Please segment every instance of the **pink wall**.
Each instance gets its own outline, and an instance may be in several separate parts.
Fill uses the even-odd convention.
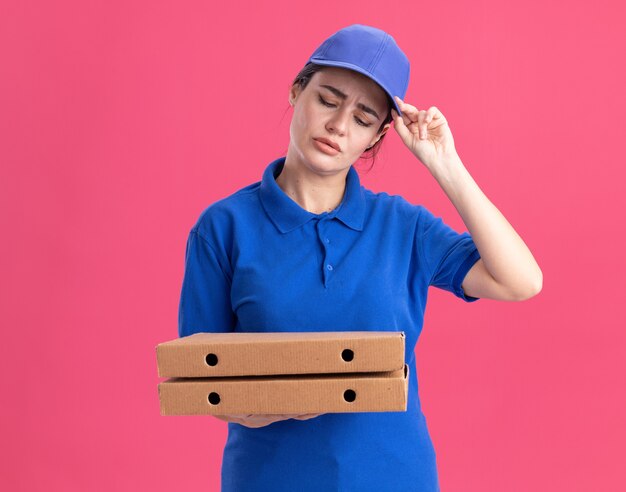
[[[177,337],[177,312],[187,231],[207,204],[259,179],[266,164],[286,151],[291,110],[287,111],[289,83],[315,47],[335,30],[355,22],[379,26],[392,34],[412,61],[412,77],[406,100],[421,109],[436,104],[448,119],[460,157],[478,184],[523,238],[544,271],[541,294],[521,304],[483,300],[469,306],[446,292],[431,289],[424,332],[417,349],[421,397],[437,452],[442,491],[625,491],[625,423],[624,208],[626,204],[623,146],[625,137],[624,10],[622,2],[441,2],[365,3],[361,1],[274,3],[148,2],[6,2],[0,10],[0,167],[2,366],[0,489],[22,491],[217,490],[227,423],[208,417],[163,417],[159,416],[155,344]],[[466,229],[453,206],[424,167],[392,132],[373,171],[360,177],[367,188],[396,193],[437,213],[458,230]]]

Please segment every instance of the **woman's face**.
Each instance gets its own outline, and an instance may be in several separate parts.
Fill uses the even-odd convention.
[[[338,67],[326,67],[313,75],[303,91],[299,86],[292,86],[289,95],[294,111],[290,127],[290,149],[296,152],[300,160],[320,172],[344,170],[357,160],[367,148],[375,144],[378,140],[390,127],[389,122],[378,135],[378,129],[387,115],[388,105],[385,92],[371,79],[354,71]],[[320,138],[330,140],[338,146],[339,150],[335,151],[318,142]]]

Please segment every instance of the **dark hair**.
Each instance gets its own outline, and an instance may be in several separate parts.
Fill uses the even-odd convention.
[[[306,87],[315,73],[324,69],[325,66],[313,63],[307,63],[300,71],[293,80],[292,85],[299,85],[302,90]],[[384,134],[374,145],[363,153],[361,159],[372,159],[372,164],[368,170],[371,170],[375,162],[375,158],[379,151],[386,134]],[[393,121],[391,113],[391,109],[395,107],[389,95],[385,91],[385,95],[387,99],[388,107],[387,114],[376,133],[380,133],[385,125]],[[286,109],[288,110],[290,106]]]

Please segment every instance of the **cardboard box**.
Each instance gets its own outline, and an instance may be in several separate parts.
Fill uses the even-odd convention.
[[[197,333],[158,344],[156,348],[158,371],[159,377],[203,377],[263,375],[385,372],[401,370],[404,366],[405,346],[405,332],[373,331],[342,331],[338,332],[280,332],[262,333],[240,332],[218,333]]]
[[[289,375],[277,376],[198,378],[173,378],[158,384],[161,415],[217,415],[240,414],[290,414],[403,411],[407,410],[409,367],[406,363],[401,370],[378,373]]]

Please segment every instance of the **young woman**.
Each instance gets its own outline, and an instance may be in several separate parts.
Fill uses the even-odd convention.
[[[421,330],[429,285],[444,289],[469,303],[484,298],[511,301],[525,300],[541,291],[542,274],[530,251],[508,222],[477,186],[458,156],[446,117],[434,106],[422,111],[403,101],[409,80],[409,61],[391,36],[377,28],[355,24],[336,32],[315,51],[293,83],[288,96],[293,109],[288,153],[268,164],[260,180],[205,208],[188,236],[179,314],[179,337],[197,332],[266,331],[404,331],[406,336],[406,360],[410,370],[407,412],[387,412],[298,415],[229,415],[219,417],[229,422],[222,466],[222,492],[425,491],[439,490],[435,453],[420,404],[414,349]],[[376,153],[391,124],[416,159],[427,167],[459,212],[469,232],[459,234],[421,205],[413,205],[398,195],[371,192],[362,186],[353,164],[368,151]]]

